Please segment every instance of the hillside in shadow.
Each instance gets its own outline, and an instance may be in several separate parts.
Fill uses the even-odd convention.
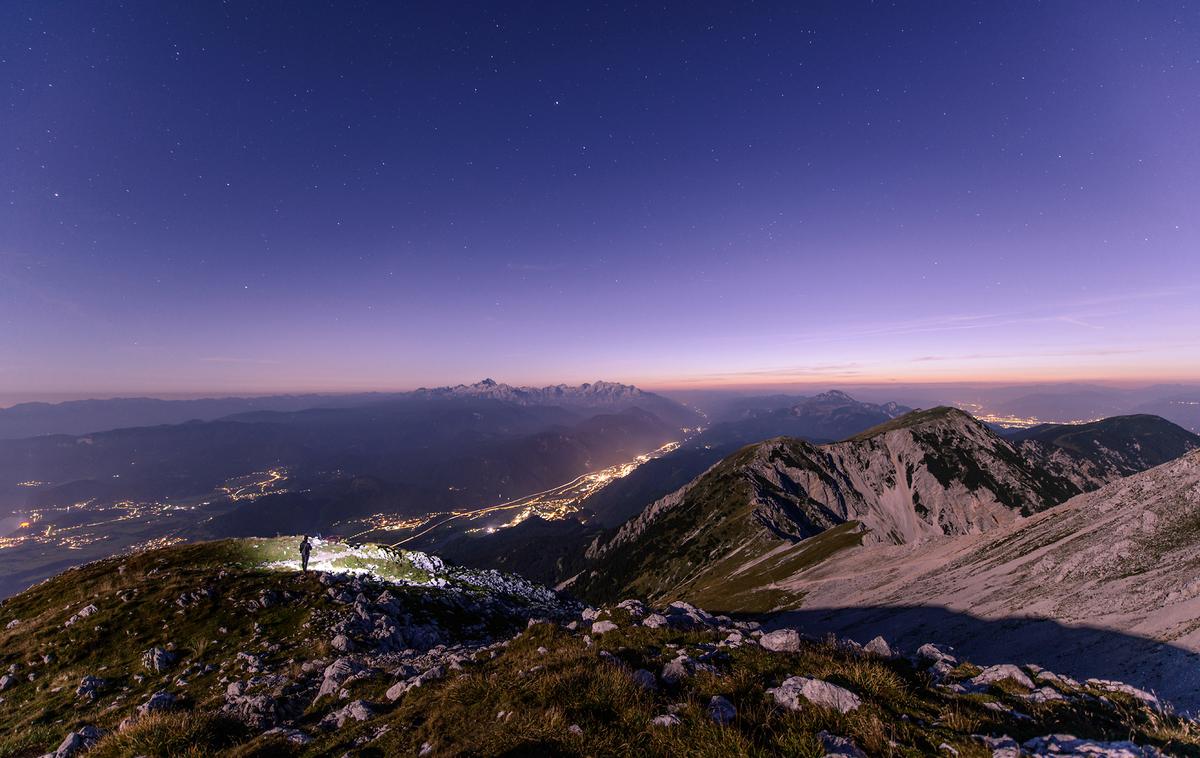
[[[879,634],[908,654],[927,641],[954,646],[956,653],[980,665],[1002,663],[1033,664],[1079,679],[1095,678],[1120,680],[1161,696],[1182,710],[1193,711],[1200,707],[1200,654],[1182,647],[1106,629],[1065,625],[1051,619],[1014,617],[988,620],[938,606],[863,607],[859,608],[819,608],[780,612],[769,618],[767,628],[792,627],[811,635],[835,633],[864,644]]]

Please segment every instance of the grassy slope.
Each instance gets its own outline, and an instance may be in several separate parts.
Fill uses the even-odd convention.
[[[186,546],[97,562],[66,572],[0,604],[0,629],[16,618],[21,625],[0,632],[0,666],[21,665],[19,684],[4,691],[0,712],[0,756],[22,754],[21,745],[55,746],[69,728],[88,722],[111,728],[133,708],[168,683],[192,660],[218,660],[249,648],[255,622],[292,643],[301,654],[315,658],[327,653],[322,643],[309,642],[298,634],[312,612],[328,606],[315,576],[282,575],[249,567],[258,561],[249,545],[228,541]],[[220,598],[252,598],[267,590],[290,591],[304,598],[303,603],[283,603],[251,615],[212,598],[182,613],[174,601],[182,594],[206,585],[214,586]],[[141,653],[153,646],[165,646],[173,642],[183,662],[164,677],[151,676],[140,667]],[[107,697],[90,706],[78,703],[74,690],[86,674],[112,681]],[[190,677],[190,689],[198,692],[216,689],[218,673]],[[69,627],[62,626],[73,613],[91,602],[98,612]],[[55,657],[49,665],[40,663],[46,653]],[[127,603],[118,594],[136,592]],[[119,707],[106,713],[104,706],[115,702]],[[34,672],[34,682],[25,681],[26,672]],[[142,682],[135,681],[134,674],[147,674]],[[229,571],[223,579],[216,578],[223,568]]]
[[[1007,681],[985,693],[958,696],[931,686],[928,677],[905,662],[855,654],[830,642],[809,642],[796,654],[770,653],[753,644],[732,650],[716,672],[701,672],[676,687],[652,692],[638,688],[629,674],[638,667],[656,671],[678,651],[718,640],[716,634],[627,627],[602,635],[599,645],[587,648],[579,638],[551,624],[539,624],[517,638],[499,657],[431,687],[416,689],[380,720],[353,726],[312,746],[316,750],[335,755],[352,746],[355,739],[376,734],[381,722],[392,728],[358,755],[383,756],[414,754],[427,742],[443,755],[693,755],[698,756],[825,755],[816,733],[823,731],[850,737],[870,755],[920,756],[937,754],[943,742],[958,750],[960,756],[991,756],[970,734],[1008,734],[1022,740],[1049,733],[1066,732],[1097,739],[1129,740],[1159,745],[1181,755],[1200,755],[1200,730],[1177,719],[1151,714],[1130,698],[1099,692],[1116,706],[1056,703],[1037,705],[1022,701],[1023,688]],[[778,707],[764,690],[795,674],[820,678],[852,690],[864,700],[865,706],[845,716],[813,704],[796,713]],[[726,728],[713,724],[704,711],[713,695],[726,696],[739,711],[736,720]],[[677,705],[682,724],[669,729],[650,726],[650,720]],[[381,697],[383,684],[360,683],[353,697]],[[1024,720],[989,709],[984,703],[1001,703],[1033,718]],[[600,649],[615,652],[619,665],[600,658]],[[957,673],[965,679],[979,670],[967,664]],[[570,734],[570,725],[579,725],[582,735]]]
[[[1182,721],[1150,713],[1130,699],[1107,693],[1107,702],[1031,704],[1019,699],[1019,688],[1007,685],[984,694],[956,695],[931,686],[928,676],[902,661],[859,655],[831,643],[806,643],[797,654],[772,654],[752,644],[717,654],[715,672],[701,672],[676,687],[653,692],[638,688],[628,673],[636,667],[656,671],[682,649],[697,655],[723,635],[628,626],[624,610],[610,613],[622,626],[588,648],[580,635],[549,623],[537,624],[518,636],[492,660],[485,656],[444,680],[412,691],[393,705],[382,694],[393,681],[384,674],[349,684],[350,696],[377,703],[378,717],[324,734],[315,725],[322,715],[345,702],[323,702],[302,716],[298,725],[317,739],[305,748],[263,738],[219,717],[220,672],[190,677],[186,687],[173,681],[191,662],[228,664],[239,650],[252,649],[255,623],[278,649],[267,654],[274,670],[295,670],[306,661],[328,657],[320,622],[330,603],[316,577],[262,570],[260,563],[287,556],[289,541],[227,541],[174,548],[100,562],[62,575],[0,605],[0,627],[19,617],[21,626],[0,633],[0,665],[18,663],[37,677],[6,689],[0,709],[0,756],[32,756],[54,747],[66,732],[87,722],[111,729],[158,688],[187,695],[178,711],[144,719],[132,728],[105,737],[91,756],[264,755],[413,755],[427,742],[441,755],[547,754],[748,755],[822,755],[816,733],[823,730],[850,737],[870,754],[929,755],[945,742],[965,756],[987,755],[971,733],[1011,734],[1019,739],[1054,732],[1156,744],[1180,754],[1200,755],[1200,733]],[[864,707],[846,716],[812,705],[794,713],[777,707],[764,690],[791,675],[816,676],[848,688],[863,698]],[[135,681],[141,650],[174,641],[181,659],[168,675]],[[729,727],[717,727],[703,712],[709,698],[719,694],[731,699],[739,714]],[[113,681],[96,701],[77,700],[73,690],[85,673]],[[292,599],[252,613],[230,603],[257,597],[267,590],[292,593]],[[216,588],[212,604],[179,609],[174,598],[203,585]],[[670,729],[650,726],[650,720],[676,704],[683,723]],[[84,602],[94,602],[100,611],[67,629],[61,623]],[[998,700],[1033,717],[1021,721],[984,706]],[[614,652],[622,665],[606,661],[599,650]],[[424,590],[415,588],[406,602],[419,603]],[[45,651],[57,656],[52,664],[39,663]],[[117,595],[137,593],[125,603]]]
[[[264,653],[264,639],[283,645],[283,652],[265,653],[270,661],[329,659],[328,635],[320,629],[336,609],[316,575],[265,568],[272,562],[295,558],[295,539],[227,540],[174,547],[100,561],[67,571],[0,603],[0,673],[18,664],[16,683],[0,693],[0,757],[29,754],[28,746],[55,747],[69,729],[88,722],[109,729],[158,689],[186,695],[190,704],[200,707],[219,706],[224,686],[218,679],[231,671],[188,674],[185,688],[173,682],[190,664],[232,661],[238,652]],[[374,559],[333,557],[332,563],[339,568],[370,568],[380,575],[420,581],[428,575],[384,550]],[[391,590],[421,617],[436,617],[447,628],[479,619],[456,618],[453,610],[427,601],[425,588],[399,586]],[[141,654],[152,647],[174,645],[179,659],[165,675],[152,675],[141,666]],[[86,674],[109,680],[100,698],[93,703],[76,698],[75,689]],[[214,595],[183,609],[176,604],[177,597],[210,586]],[[249,612],[244,604],[274,591],[277,601],[269,607]],[[63,626],[72,614],[91,603],[98,611],[68,628]],[[13,619],[21,622],[14,629],[4,629]],[[41,662],[46,653],[54,657],[50,663]]]
[[[774,485],[761,479],[751,483],[744,470],[760,452],[761,445],[752,445],[736,453],[706,475],[687,494],[683,502],[655,518],[637,539],[613,549],[579,578],[572,589],[587,597],[602,601],[615,601],[631,594],[655,600],[685,599],[720,612],[766,612],[797,598],[769,585],[805,566],[813,564],[843,548],[860,543],[856,525],[813,525],[808,533],[817,535],[744,571],[740,568],[785,542],[773,536],[754,518],[753,489],[772,492]],[[810,446],[799,440],[782,439],[778,455],[788,456],[790,465],[804,466]],[[833,526],[829,532],[820,532],[825,526]],[[781,501],[789,496],[779,491]]]
[[[742,568],[747,558],[737,555],[729,556],[715,564],[706,572],[681,590],[681,595],[700,607],[717,609],[731,613],[761,613],[798,605],[803,596],[774,586],[777,581],[790,577],[804,569],[817,564],[845,548],[861,545],[862,539],[859,523],[851,521],[837,526],[799,543],[794,547],[769,556],[747,568]]]

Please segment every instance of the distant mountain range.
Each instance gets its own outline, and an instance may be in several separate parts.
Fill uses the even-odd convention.
[[[62,490],[69,490],[71,499],[105,498],[160,499],[208,492],[230,478],[273,467],[285,467],[302,481],[322,481],[330,475],[347,478],[368,476],[414,488],[411,498],[395,501],[394,512],[473,502],[488,503],[555,485],[587,471],[618,463],[678,438],[679,430],[651,413],[637,408],[588,416],[553,406],[519,406],[494,400],[465,398],[432,400],[406,399],[345,408],[244,414],[215,421],[120,429],[81,436],[55,435],[0,442],[0,493],[39,504],[63,500]],[[26,481],[46,482],[35,490],[17,487]]]
[[[173,400],[149,398],[119,398],[70,401],[59,403],[24,403],[0,410],[0,440],[55,434],[78,435],[121,428],[183,423],[196,420],[207,421],[252,413],[293,412],[315,409],[329,410],[376,405],[413,400],[454,400],[475,399],[492,400],[520,406],[555,406],[579,411],[610,412],[638,407],[656,414],[666,422],[683,426],[697,426],[700,417],[680,404],[630,385],[600,381],[577,386],[557,385],[539,388],[513,386],[486,379],[475,384],[436,388],[422,388],[411,392],[284,395]]]

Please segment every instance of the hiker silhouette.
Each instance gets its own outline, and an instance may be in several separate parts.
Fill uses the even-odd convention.
[[[303,539],[299,545],[299,550],[301,555],[302,571],[307,572],[310,553],[312,548],[312,544],[309,539],[308,535],[304,535]]]

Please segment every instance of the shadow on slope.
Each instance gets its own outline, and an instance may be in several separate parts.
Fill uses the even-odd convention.
[[[772,616],[765,625],[768,629],[791,627],[814,636],[832,632],[864,644],[879,634],[907,655],[912,653],[921,645],[928,642],[953,646],[957,655],[981,666],[1001,663],[1034,664],[1081,680],[1091,678],[1120,680],[1156,694],[1183,710],[1194,712],[1200,708],[1200,655],[1181,647],[1112,630],[1066,625],[1051,619],[1022,617],[986,619],[937,606],[862,607],[858,608],[817,608],[782,612]]]

